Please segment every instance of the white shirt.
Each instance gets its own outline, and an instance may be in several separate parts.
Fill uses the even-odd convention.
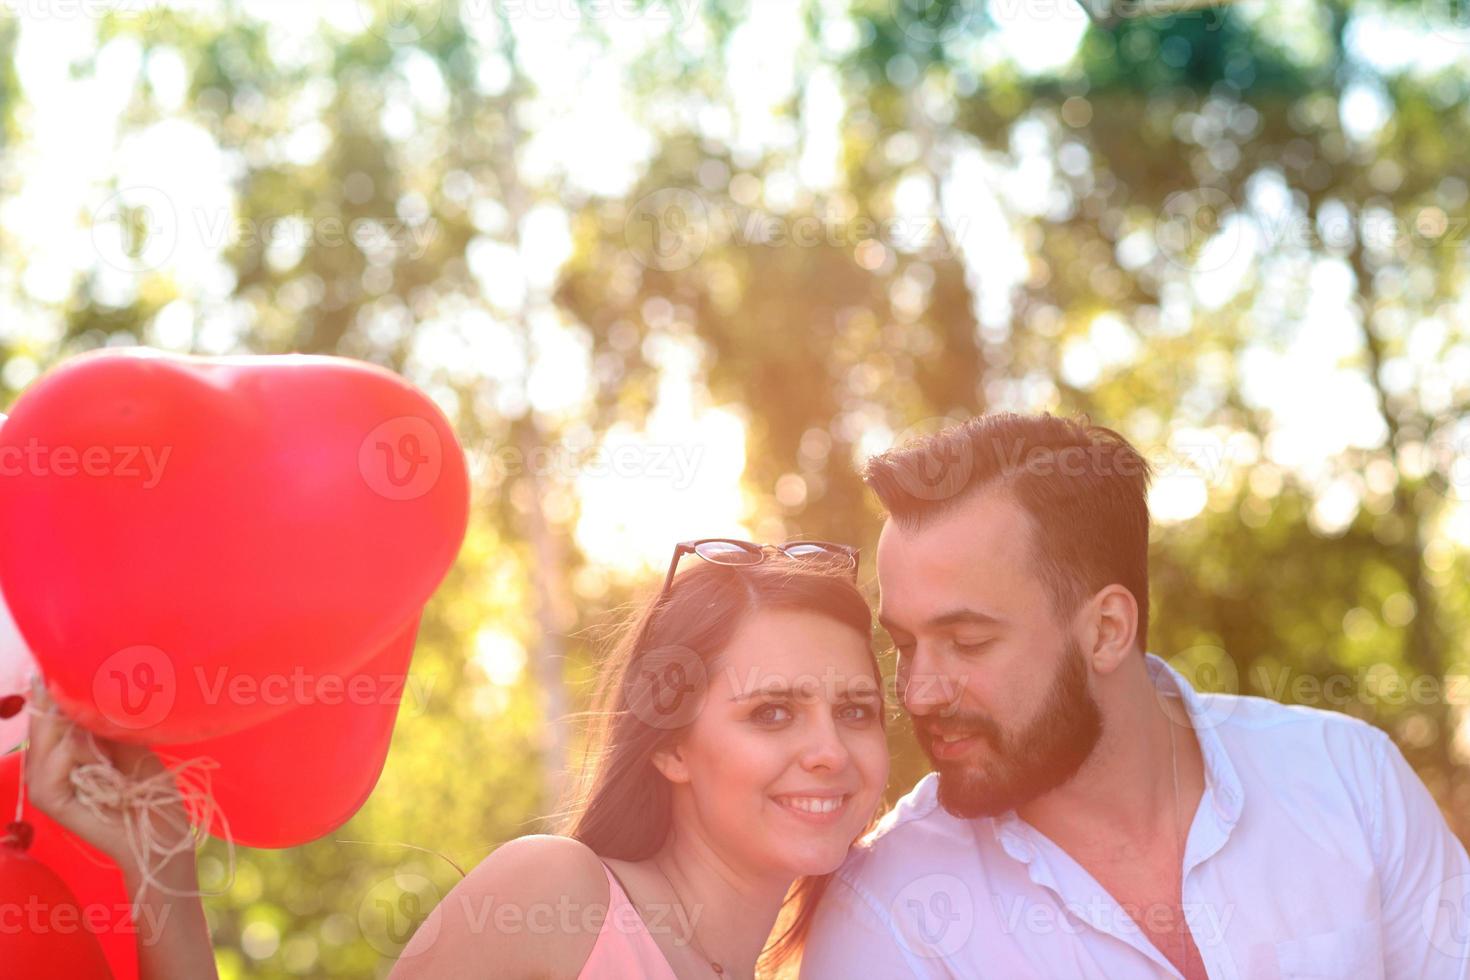
[[[1387,735],[1349,716],[1257,698],[1198,693],[1161,659],[1148,655],[1149,674],[1157,688],[1175,685],[1189,713],[1204,759],[1206,786],[1188,835],[1183,866],[1183,909],[1211,980],[1302,978],[1441,980],[1470,977],[1470,860],[1426,790]],[[1014,813],[964,821],[937,805],[937,774],[929,773],[908,793],[836,871],[816,916],[803,959],[801,980],[868,978],[1160,978],[1181,976],[1130,917],[1074,859]]]

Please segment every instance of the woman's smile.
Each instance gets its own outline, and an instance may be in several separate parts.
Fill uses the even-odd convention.
[[[849,811],[848,803],[852,794],[790,794],[774,795],[770,798],[785,811],[795,817],[808,823],[819,826],[830,826],[840,822]]]

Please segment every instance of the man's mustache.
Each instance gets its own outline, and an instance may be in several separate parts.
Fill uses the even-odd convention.
[[[969,714],[967,715],[954,715],[931,721],[922,721],[915,718],[915,728],[922,737],[930,739],[946,736],[961,735],[980,735],[994,744],[999,744],[1001,733],[999,727],[990,719],[982,715]]]

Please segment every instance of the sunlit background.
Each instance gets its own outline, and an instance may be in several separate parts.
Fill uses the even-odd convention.
[[[228,892],[207,902],[223,977],[381,977],[407,934],[381,907],[428,909],[457,879],[448,864],[388,841],[434,848],[469,868],[505,838],[542,829],[564,780],[601,635],[660,576],[674,542],[698,536],[826,537],[872,547],[879,522],[854,466],[903,437],[985,410],[1084,412],[1130,437],[1156,467],[1153,650],[1214,686],[1301,700],[1285,680],[1348,674],[1353,697],[1334,704],[1391,730],[1463,835],[1470,835],[1467,623],[1470,532],[1470,300],[1465,289],[1470,228],[1470,8],[1450,0],[1363,3],[1262,0],[1168,14],[1166,0],[871,0],[389,0],[0,1],[0,383],[6,403],[50,365],[90,347],[139,344],[199,353],[325,351],[387,364],[427,390],[457,424],[476,479],[474,519],[461,560],[427,614],[414,669],[433,687],[427,706],[403,710],[383,781],[358,818],[333,838],[284,852],[244,851]],[[924,771],[904,725],[895,726],[893,799]],[[213,844],[202,862],[206,887],[223,882],[222,852]],[[1405,682],[1429,675],[1442,696],[1402,697]]]

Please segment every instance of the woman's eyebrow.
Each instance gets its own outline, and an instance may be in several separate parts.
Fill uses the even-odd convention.
[[[789,695],[791,690],[787,687],[777,686],[767,686],[732,696],[729,701],[733,702],[749,700],[759,697],[781,695]]]
[[[791,696],[793,690],[788,686],[780,686],[772,685],[737,694],[728,699],[731,702],[745,701],[760,697],[781,696]],[[876,699],[881,693],[877,683],[848,684],[833,690],[838,697],[870,696]]]

